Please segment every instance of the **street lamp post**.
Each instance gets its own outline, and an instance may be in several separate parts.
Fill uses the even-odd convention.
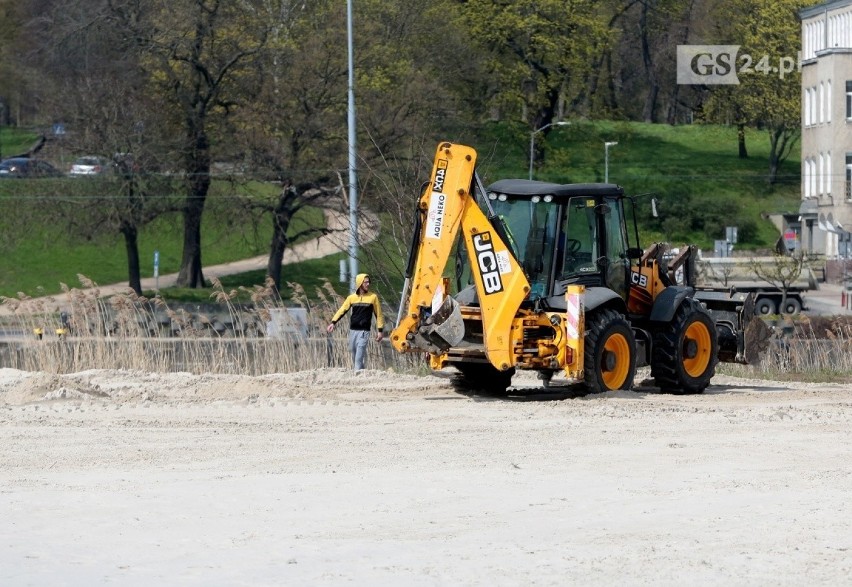
[[[608,152],[610,147],[619,144],[616,142],[605,142],[605,183],[609,183],[608,178],[609,159]]]
[[[350,226],[349,249],[350,275],[349,273],[350,289],[355,290],[355,279],[358,272],[358,220],[357,213],[356,130],[356,125],[354,91],[354,66],[353,43],[352,10],[352,0],[347,0],[347,7],[348,67],[348,146],[349,168],[349,222]]]
[[[529,179],[533,180],[533,169],[535,150],[535,135],[540,132],[552,126],[565,126],[571,123],[564,121],[558,121],[549,123],[531,132],[530,139],[529,175]]]

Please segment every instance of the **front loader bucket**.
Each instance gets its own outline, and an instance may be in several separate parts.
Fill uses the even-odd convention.
[[[745,364],[757,364],[764,352],[768,347],[772,331],[763,320],[754,314],[754,295],[725,291],[699,290],[695,292],[694,297],[705,305],[715,321],[718,339],[718,359],[723,362],[731,362]]]
[[[771,330],[761,318],[752,314],[751,318],[746,327],[744,333],[744,344],[743,353],[746,364],[755,364],[759,363],[763,353],[767,350],[771,334]]]

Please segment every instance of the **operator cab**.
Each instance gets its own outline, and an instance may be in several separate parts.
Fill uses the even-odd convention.
[[[565,307],[564,294],[568,285],[584,285],[588,288],[601,287],[614,291],[626,301],[628,294],[631,256],[638,257],[637,249],[629,249],[624,211],[625,196],[622,187],[612,184],[561,184],[515,179],[497,181],[486,188],[488,204],[480,203],[490,217],[489,205],[494,214],[493,222],[501,227],[507,244],[524,270],[531,287],[528,302],[559,311]],[[475,292],[463,247],[459,247],[460,253],[457,257],[457,270],[459,301],[463,303],[475,303]]]

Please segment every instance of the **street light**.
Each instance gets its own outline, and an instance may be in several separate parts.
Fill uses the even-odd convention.
[[[348,71],[348,144],[349,168],[349,222],[350,226],[349,249],[349,257],[350,271],[349,278],[351,291],[355,289],[355,279],[358,272],[358,223],[357,212],[356,129],[354,86],[355,79],[354,70],[352,0],[347,0],[347,7]]]
[[[608,155],[609,147],[615,146],[619,143],[615,142],[605,142],[605,183],[609,183],[608,178],[609,157]]]
[[[563,126],[570,125],[570,122],[562,121],[558,121],[549,123],[531,132],[530,139],[530,147],[529,170],[529,179],[533,180],[533,171],[535,140],[535,135],[540,132],[552,126]]]

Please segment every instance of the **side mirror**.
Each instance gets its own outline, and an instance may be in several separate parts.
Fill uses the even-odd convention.
[[[641,248],[635,247],[629,247],[626,252],[626,256],[631,259],[641,259],[644,252]]]

